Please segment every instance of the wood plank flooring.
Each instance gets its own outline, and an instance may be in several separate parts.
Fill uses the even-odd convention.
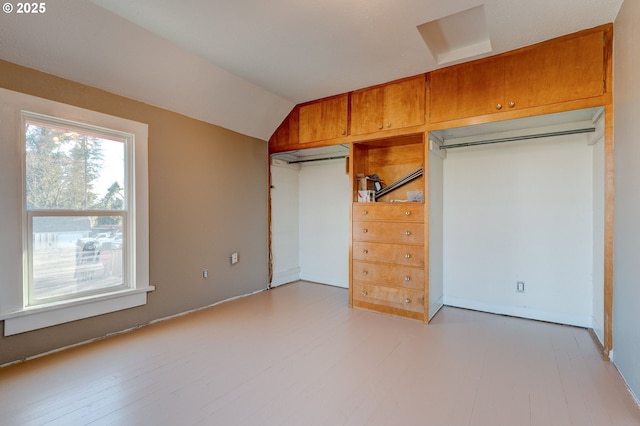
[[[640,425],[640,412],[614,366],[602,360],[588,330],[444,307],[428,326],[413,320],[401,319],[347,308],[347,290],[302,282],[291,284],[137,330],[19,364],[0,369],[0,425],[437,425],[511,425]]]

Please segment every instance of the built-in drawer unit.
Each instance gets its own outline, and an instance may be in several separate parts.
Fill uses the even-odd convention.
[[[419,289],[424,289],[424,269],[390,264],[383,264],[353,261],[353,280],[365,281],[373,283],[378,283],[390,286]]]
[[[381,242],[399,244],[424,244],[424,224],[420,223],[404,222],[389,222],[367,221],[354,221],[352,226],[353,232],[352,236],[354,241],[358,241]]]
[[[357,306],[359,303],[368,304],[363,307],[374,305],[396,309],[396,312],[406,311],[421,314],[425,311],[424,291],[419,290],[378,285],[357,281],[353,281],[353,299]]]
[[[423,222],[424,218],[424,205],[421,203],[406,203],[384,204],[379,204],[359,203],[353,205],[353,220],[383,220],[400,221]]]
[[[352,257],[354,261],[378,262],[389,263],[400,265],[424,268],[424,248],[420,245],[409,245],[367,242],[355,241],[352,247]]]

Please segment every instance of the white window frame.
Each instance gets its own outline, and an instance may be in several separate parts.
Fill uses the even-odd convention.
[[[0,268],[17,261],[23,268],[7,268],[10,276],[0,277],[0,320],[4,320],[4,335],[6,336],[143,305],[147,303],[147,293],[155,288],[149,284],[149,231],[148,208],[148,125],[4,89],[0,89],[0,120],[3,124],[0,134],[0,144],[13,144],[14,149],[9,151],[15,158],[0,159],[0,179],[10,179],[12,183],[23,185],[20,190],[0,186],[0,198],[9,202],[0,207],[0,217],[5,217],[9,223],[6,229],[12,230],[11,223],[17,224],[21,237],[16,240],[9,237],[0,239]],[[25,153],[25,134],[24,116],[52,117],[56,120],[67,121],[81,128],[85,125],[91,128],[109,129],[109,133],[133,134],[127,149],[127,178],[130,192],[129,225],[126,258],[128,265],[126,280],[127,286],[113,288],[113,291],[39,304],[30,304],[27,287],[29,268],[29,259],[30,217],[26,208],[25,180],[26,174],[24,159]],[[21,204],[22,208],[18,210],[9,208],[11,201]],[[21,241],[22,247],[16,251],[15,244]],[[83,214],[91,215],[91,211],[83,211]]]

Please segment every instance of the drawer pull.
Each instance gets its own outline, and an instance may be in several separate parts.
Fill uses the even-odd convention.
[[[409,276],[405,276],[405,281],[411,281],[411,277]]]
[[[410,253],[406,253],[404,257],[407,259],[410,259],[411,258],[411,254]]]
[[[389,121],[386,126],[388,128],[392,127],[391,126],[391,124]]]
[[[502,108],[502,104],[498,103],[496,106],[497,111],[498,110],[501,110]]]
[[[363,249],[365,250],[362,250],[363,255],[364,254],[368,254],[368,250],[367,249]]]
[[[366,275],[364,276],[368,275],[368,271],[364,270],[363,273],[363,275]]]
[[[362,296],[366,296],[368,295],[367,291],[364,290],[361,292]]]
[[[508,103],[509,108],[514,108],[515,106],[515,102],[511,101],[510,103],[509,101],[509,105]]]
[[[410,304],[411,303],[411,299],[407,298],[404,300],[405,305],[406,304]]]
[[[405,230],[405,236],[409,236],[411,235],[411,231],[407,230],[406,232]]]
[[[381,124],[379,124],[378,127],[378,129],[383,129],[383,125]]]
[[[368,229],[365,228],[365,230],[364,228],[362,232],[364,233],[368,233]]]
[[[367,215],[368,213],[368,211],[367,210],[363,210],[362,213],[362,215]]]
[[[410,216],[411,215],[411,211],[406,211],[405,214],[406,216]]]

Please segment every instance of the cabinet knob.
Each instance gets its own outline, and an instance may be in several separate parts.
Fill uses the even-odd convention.
[[[406,253],[404,257],[407,259],[411,258],[411,254],[410,253]]]
[[[346,130],[342,130],[341,133],[341,135],[346,135]]]
[[[502,104],[498,103],[496,106],[497,111],[498,110],[501,110],[502,108]]]
[[[511,108],[514,108],[515,106],[515,102],[511,101],[510,101],[508,105],[510,109]]]
[[[411,215],[411,211],[406,211],[405,214],[406,216],[410,216]]]
[[[389,128],[391,127],[391,123],[387,123],[386,127]]]
[[[378,127],[378,129],[383,129],[383,125],[381,124],[379,124]]]
[[[409,304],[411,303],[411,299],[407,298],[405,298],[404,302],[405,304]]]
[[[367,215],[368,213],[368,211],[367,210],[363,210],[362,213],[362,215]]]
[[[362,232],[364,233],[368,233],[368,229],[365,228],[365,230],[364,228]]]
[[[407,230],[406,232],[405,230],[405,236],[409,236],[411,235],[411,231]]]
[[[405,281],[411,281],[411,277],[409,276],[405,276]]]
[[[362,250],[363,255],[364,254],[368,254],[368,250],[367,249],[363,249],[365,250]]]
[[[368,295],[367,291],[364,290],[361,292],[362,296],[366,296]]]
[[[368,275],[368,271],[366,270],[364,270],[363,273],[363,275],[366,275],[364,276]]]

